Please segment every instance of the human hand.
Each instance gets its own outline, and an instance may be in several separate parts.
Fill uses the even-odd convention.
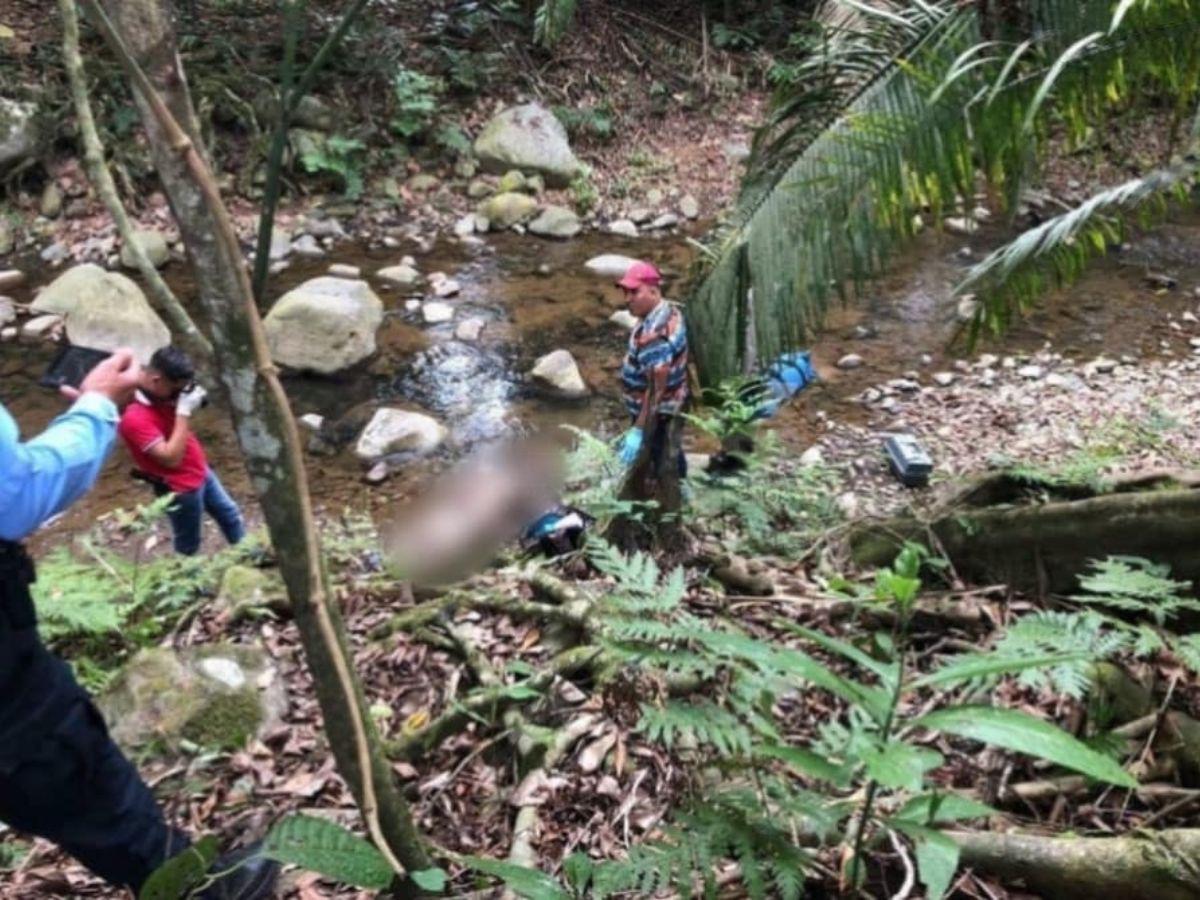
[[[642,447],[644,435],[641,428],[633,427],[622,436],[618,449],[618,456],[622,464],[628,467],[636,461]]]
[[[182,392],[177,399],[176,409],[177,415],[190,416],[205,403],[207,395],[206,389],[197,384]]]
[[[85,377],[78,388],[64,384],[59,390],[66,398],[73,401],[87,393],[98,393],[106,397],[120,407],[131,399],[137,388],[142,367],[129,348],[121,348],[95,366]]]

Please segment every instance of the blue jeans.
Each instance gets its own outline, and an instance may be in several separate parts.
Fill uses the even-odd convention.
[[[236,544],[243,538],[245,531],[243,517],[235,501],[229,496],[214,471],[210,468],[201,487],[193,491],[175,495],[175,501],[168,510],[174,537],[174,548],[180,554],[193,555],[198,552],[201,542],[203,514],[208,513],[216,522],[228,543]]]

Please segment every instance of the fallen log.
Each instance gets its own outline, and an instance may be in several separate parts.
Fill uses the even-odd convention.
[[[1020,882],[1050,899],[1061,900],[1195,900],[1200,896],[1200,829],[1175,829],[1116,837],[1092,838],[1055,838],[1042,835],[984,832],[949,832],[960,848],[962,864],[1013,882]]]
[[[889,563],[906,540],[937,545],[963,577],[982,583],[1003,582],[1017,588],[1042,592],[1069,592],[1077,588],[1077,577],[1090,560],[1114,554],[1143,556],[1169,565],[1175,576],[1200,582],[1200,557],[1192,551],[1200,535],[1200,472],[1139,473],[1108,485],[1105,494],[1085,485],[1059,485],[1042,489],[1040,496],[1068,498],[1028,503],[1029,483],[1009,475],[991,476],[974,483],[937,507],[927,519],[901,517],[873,522],[851,532],[847,540],[852,558],[861,566],[879,566]]]

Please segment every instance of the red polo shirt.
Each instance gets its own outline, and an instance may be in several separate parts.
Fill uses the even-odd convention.
[[[174,402],[156,403],[146,402],[141,394],[123,410],[118,430],[138,469],[165,482],[173,493],[185,493],[196,490],[204,483],[208,469],[205,454],[195,434],[189,434],[180,464],[175,468],[167,468],[150,457],[147,451],[156,444],[168,440],[175,425],[176,414]]]

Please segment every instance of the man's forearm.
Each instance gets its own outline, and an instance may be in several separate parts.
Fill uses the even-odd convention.
[[[83,394],[68,411],[54,420],[40,435],[24,444],[16,443],[14,428],[11,440],[0,451],[3,463],[0,468],[0,538],[19,541],[43,522],[77,499],[93,485],[112,445],[116,430],[117,410],[111,400],[97,393]]]
[[[176,416],[175,423],[170,437],[164,445],[161,461],[164,465],[170,468],[177,468],[182,462],[190,433],[190,424],[188,416]]]

